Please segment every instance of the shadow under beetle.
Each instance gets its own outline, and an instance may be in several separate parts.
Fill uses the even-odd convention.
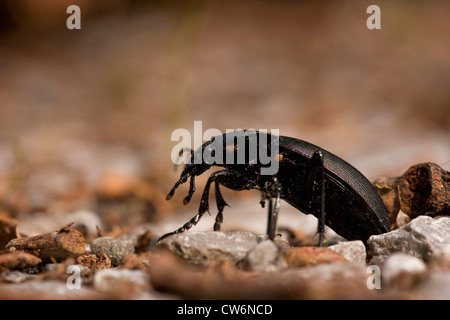
[[[211,174],[207,182],[201,198],[198,214],[178,229],[160,237],[159,241],[171,235],[184,232],[197,223],[209,208],[209,194],[211,183],[215,182],[215,191],[218,213],[215,220],[214,230],[219,232],[223,219],[223,210],[227,204],[222,197],[219,185],[234,190],[246,190],[255,189],[261,192],[261,204],[263,208],[268,200],[268,216],[267,233],[270,239],[275,239],[277,219],[280,208],[280,200],[282,199],[305,214],[313,214],[318,220],[319,245],[323,245],[325,224],[347,240],[366,240],[372,235],[388,232],[390,228],[387,212],[383,202],[371,182],[361,173],[350,164],[333,154],[317,146],[302,140],[283,136],[273,136],[268,133],[255,131],[251,134],[237,131],[212,138],[195,151],[191,151],[190,161],[185,167],[180,177],[167,196],[167,200],[171,199],[176,189],[189,179],[190,185],[188,194],[184,199],[184,204],[189,203],[195,191],[195,177],[200,175],[214,165],[225,168]],[[267,175],[261,174],[261,169],[268,166],[260,161],[259,155],[249,151],[252,144],[264,149],[270,155],[275,154],[271,161],[279,161],[276,174]],[[202,159],[206,151],[222,161],[213,162]],[[241,148],[245,148],[245,161],[236,161]],[[276,153],[272,153],[273,141],[277,141],[276,149]],[[236,141],[245,134],[243,144]]]

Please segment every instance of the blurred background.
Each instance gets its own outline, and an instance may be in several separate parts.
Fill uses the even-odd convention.
[[[281,135],[292,136],[317,144],[350,162],[371,180],[380,176],[399,176],[414,163],[431,161],[450,169],[450,2],[446,1],[247,1],[196,0],[176,1],[114,0],[1,0],[0,6],[0,215],[19,219],[24,234],[54,231],[65,221],[86,219],[86,233],[96,224],[104,231],[133,230],[145,224],[157,234],[171,230],[196,213],[206,174],[198,181],[198,192],[188,207],[181,206],[187,187],[180,188],[171,202],[165,201],[165,195],[178,178],[170,159],[172,147],[171,132],[179,127],[193,130],[194,119],[203,121],[203,129],[279,129]],[[229,216],[259,209],[257,192],[230,192],[224,192],[232,207],[226,209],[224,227]],[[366,7],[376,3],[381,9],[381,30],[368,30]],[[74,4],[81,8],[81,30],[68,30],[66,7]],[[212,229],[213,222],[208,222],[207,229]],[[259,221],[265,225],[265,215]]]

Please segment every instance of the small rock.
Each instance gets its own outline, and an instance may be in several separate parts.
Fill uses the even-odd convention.
[[[122,265],[121,268],[130,269],[136,269],[141,270],[147,272],[149,272],[151,264],[151,261],[154,259],[155,255],[153,252],[145,252],[138,255],[134,254],[131,254],[124,257],[122,261]]]
[[[134,246],[133,241],[130,240],[114,239],[110,237],[99,237],[101,238],[94,239],[91,243],[90,247],[93,254],[97,254],[102,252],[106,254],[110,258],[113,265],[118,266],[123,258],[128,254],[134,253]]]
[[[291,246],[289,240],[280,235],[279,235],[274,238],[273,243],[280,249],[283,254],[287,254],[289,251]],[[264,241],[269,240],[269,239],[268,235],[259,235],[258,237],[258,241]]]
[[[411,218],[402,211],[400,210],[399,209],[398,214],[396,220],[396,225],[397,227],[401,227],[405,225],[411,221]]]
[[[161,241],[158,246],[165,246],[171,251],[182,257],[186,260],[192,263],[207,266],[211,261],[224,260],[230,259],[233,263],[237,263],[246,257],[250,250],[254,248],[260,241],[261,237],[249,232],[239,231],[227,231],[223,232],[192,232],[177,234],[169,237]]]
[[[20,235],[18,231],[19,222],[17,220],[9,218],[4,217],[0,217],[0,250],[1,250],[7,245],[9,241],[16,238],[20,238]]]
[[[129,288],[144,290],[148,290],[150,285],[150,280],[149,276],[146,272],[139,270],[117,269],[108,269],[96,272],[94,279],[94,287],[101,291],[115,291],[124,289]]]
[[[77,256],[85,252],[86,246],[85,240],[82,234],[78,231],[74,229],[70,229],[70,224],[61,228],[57,231],[34,236],[17,238],[10,241],[5,248],[12,250],[22,250],[37,256],[44,262],[57,261],[62,261],[68,258]]]
[[[283,254],[282,249],[271,240],[264,240],[256,245],[248,254],[244,259],[241,266],[245,269],[252,271],[256,271],[273,272],[283,268],[287,268],[287,264]]]
[[[359,240],[353,241],[340,242],[337,244],[327,247],[343,256],[344,258],[350,262],[353,262],[364,265],[366,264],[366,248],[363,242]]]
[[[96,254],[88,254],[86,253],[82,255],[77,258],[77,263],[86,267],[90,269],[99,270],[107,269],[111,267],[111,261],[109,257],[104,253],[100,252]]]
[[[0,255],[0,271],[9,270],[19,269],[23,269],[35,266],[42,262],[42,260],[32,254],[21,251],[17,251],[13,252]]]
[[[402,211],[412,219],[421,215],[435,216],[450,215],[450,173],[434,163],[429,162],[415,165],[409,168],[404,174],[398,184],[399,197]]]
[[[300,247],[292,248],[286,258],[287,263],[289,267],[301,267],[314,265],[321,264],[333,263],[338,262],[348,262],[343,256],[331,249],[327,247],[314,247]]]
[[[395,284],[399,285],[403,287],[411,287],[416,281],[414,280],[425,272],[427,268],[425,263],[421,259],[402,253],[395,253],[388,257],[384,262],[381,269],[382,279],[384,283],[390,285]]]
[[[450,261],[450,217],[442,217],[434,218],[427,216],[419,216],[411,221],[411,222],[396,230],[383,234],[371,236],[368,240],[368,244],[374,257],[378,256],[382,259],[396,252],[400,252],[423,259],[426,262],[436,261],[441,262]]]

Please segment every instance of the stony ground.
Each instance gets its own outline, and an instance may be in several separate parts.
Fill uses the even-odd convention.
[[[279,232],[273,242],[265,236],[248,231],[201,231],[202,225],[195,230],[170,236],[156,242],[162,233],[155,233],[158,224],[146,224],[143,228],[127,231],[119,228],[103,235],[99,214],[87,211],[78,211],[69,215],[72,222],[52,232],[27,237],[20,233],[20,222],[12,218],[0,217],[0,245],[5,248],[0,255],[0,297],[4,299],[79,299],[319,299],[450,299],[450,211],[448,206],[450,197],[450,173],[442,169],[440,177],[433,177],[445,190],[440,200],[433,196],[436,192],[415,196],[426,202],[441,203],[441,211],[416,212],[407,208],[400,192],[397,200],[407,213],[400,210],[388,212],[397,216],[391,232],[371,236],[367,241],[347,241],[327,229],[325,246],[318,247],[313,236],[317,221],[303,215],[300,227],[291,223],[300,213],[293,209],[283,210],[284,219],[280,219]],[[264,225],[261,213],[252,213],[242,212],[241,223],[250,229]],[[247,219],[261,220],[253,226],[246,224]],[[399,186],[410,170],[397,180]],[[178,217],[174,221],[180,226],[185,222]],[[383,200],[392,201],[383,194]],[[236,223],[240,220],[230,216]]]
[[[176,299],[180,298],[357,299],[450,299],[450,263],[448,174],[450,155],[450,100],[448,85],[450,79],[448,1],[378,2],[382,10],[382,30],[370,31],[366,28],[367,6],[373,3],[343,1],[338,3],[249,1],[242,2],[222,1],[155,1],[78,1],[83,13],[82,30],[73,32],[66,29],[66,2],[42,1],[1,1],[0,5],[0,299]],[[237,192],[222,190],[229,207],[224,212],[223,233],[213,233],[215,203],[197,226],[184,234],[168,238],[156,247],[156,238],[181,226],[196,213],[207,173],[198,178],[197,191],[188,207],[181,204],[188,187],[182,186],[170,202],[164,198],[181,172],[174,169],[169,156],[175,144],[170,138],[176,128],[193,129],[194,120],[203,120],[203,129],[268,128],[318,144],[353,164],[374,183],[389,210],[392,232],[371,238],[366,245],[358,241],[347,242],[328,228],[326,248],[317,248],[316,221],[282,202],[275,244],[265,239],[266,211],[259,206],[259,195],[253,191]]]

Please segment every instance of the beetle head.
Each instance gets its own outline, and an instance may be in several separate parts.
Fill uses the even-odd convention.
[[[190,179],[190,187],[188,195],[184,200],[185,204],[189,202],[194,192],[194,185],[195,177],[200,175],[211,167],[211,164],[204,160],[203,155],[206,148],[209,152],[215,147],[211,145],[215,138],[203,144],[201,147],[194,151],[190,150],[191,154],[188,164],[184,168],[180,176],[180,179],[178,180],[170,191],[166,198],[168,200],[170,200],[174,194],[175,190],[189,179]],[[186,149],[182,149],[180,152],[180,157],[181,155]]]

